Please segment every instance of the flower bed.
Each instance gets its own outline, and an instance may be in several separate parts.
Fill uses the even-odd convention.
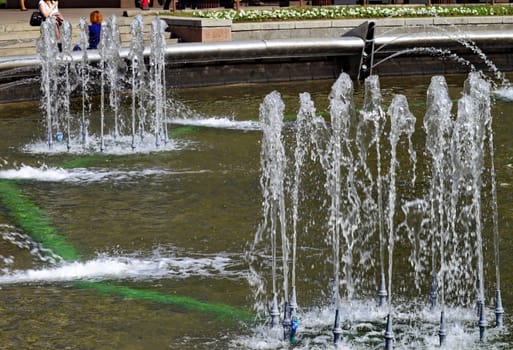
[[[193,11],[192,16],[196,17],[218,19],[229,19],[235,22],[240,21],[298,20],[323,19],[364,18],[405,17],[439,17],[462,16],[490,16],[513,15],[513,7],[496,5],[458,6],[384,6],[342,6],[290,8],[280,8],[268,10],[223,10]]]

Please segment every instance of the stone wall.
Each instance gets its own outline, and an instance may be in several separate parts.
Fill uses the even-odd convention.
[[[228,20],[218,20],[195,18],[165,17],[162,17],[168,25],[167,31],[172,33],[172,36],[179,38],[181,42],[221,42],[232,41],[232,22]]]
[[[233,23],[232,28],[232,40],[261,40],[299,38],[318,38],[337,37],[358,26],[367,19],[351,19],[349,20],[332,20],[298,21],[242,23]],[[482,17],[476,16],[474,17],[458,17],[446,18],[440,17],[418,18],[394,18],[372,19],[376,24],[375,35],[416,33],[433,31],[438,32],[456,32],[498,30],[513,31],[513,16],[490,16]]]

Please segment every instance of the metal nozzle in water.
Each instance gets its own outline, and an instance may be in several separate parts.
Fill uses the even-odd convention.
[[[286,340],[290,338],[292,323],[290,316],[290,308],[288,302],[285,301],[284,306],[284,315],[282,323],[283,328],[284,340]]]
[[[387,321],[385,335],[384,334],[385,340],[385,350],[392,350],[392,343],[394,338],[392,328],[392,319],[390,314],[388,314],[387,317]]]
[[[480,306],[478,311],[479,313],[479,325],[480,341],[485,341],[486,337],[486,332],[487,322],[485,318],[484,317],[484,305],[481,301]]]
[[[477,283],[476,294],[477,292],[476,302],[477,316],[480,317],[481,308],[483,304],[483,296],[480,290],[480,281],[478,278]]]
[[[498,289],[496,290],[495,303],[495,309],[496,323],[496,327],[499,328],[503,326],[503,318],[504,310],[502,306],[501,293],[502,292]]]
[[[441,311],[440,322],[440,328],[438,333],[439,335],[440,346],[443,346],[445,342],[447,332],[446,329],[446,325],[444,315],[444,311]]]
[[[295,286],[293,286],[291,290],[290,303],[289,301],[288,307],[289,311],[288,314],[290,322],[290,326],[288,334],[288,336],[290,343],[294,343],[295,341],[295,336],[297,331],[299,327],[299,321],[297,317],[296,316],[296,312],[298,307],[297,303],[296,292]]]
[[[271,327],[276,327],[274,326],[278,325],[279,321],[280,311],[279,313],[277,298],[276,293],[273,293],[273,297],[272,302],[270,307]]]
[[[431,309],[433,309],[436,307],[437,303],[437,290],[436,281],[436,277],[433,273],[432,279],[432,283],[430,289],[430,297]]]
[[[295,315],[298,307],[297,303],[296,292],[295,286],[293,286],[291,291],[290,302],[289,301],[290,316],[292,319]]]
[[[381,306],[385,305],[388,294],[386,289],[385,274],[383,273],[381,273],[381,278],[380,287],[378,292],[379,302],[379,306]]]
[[[335,315],[335,319],[333,328],[334,340],[334,344],[338,344],[339,342],[342,331],[341,327],[340,326],[340,317],[339,310],[337,307]]]

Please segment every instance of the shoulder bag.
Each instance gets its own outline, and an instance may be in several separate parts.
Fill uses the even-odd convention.
[[[40,26],[41,24],[45,19],[42,14],[38,11],[34,11],[31,16],[30,18],[30,22],[29,22],[31,26]]]

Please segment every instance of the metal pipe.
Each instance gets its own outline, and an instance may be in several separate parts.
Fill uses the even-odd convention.
[[[172,60],[181,60],[189,62],[209,62],[223,60],[231,61],[236,60],[249,60],[271,58],[333,56],[360,55],[365,43],[360,37],[345,36],[338,38],[312,38],[238,41],[209,43],[184,43],[166,46],[165,57]],[[506,31],[483,31],[479,32],[443,33],[437,32],[409,33],[402,35],[385,35],[374,38],[376,52],[385,47],[388,51],[421,46],[450,47],[458,45],[458,40],[471,41],[481,46],[498,46],[513,45],[513,33]],[[0,70],[29,66],[36,66],[40,64],[39,58],[36,54],[29,56],[9,56],[0,58]],[[88,53],[89,62],[100,61],[99,52],[91,49]],[[83,53],[73,52],[70,57],[74,61],[80,61]],[[129,48],[122,48],[119,55],[123,58],[128,57]],[[144,50],[144,55],[148,56],[150,52],[149,47]]]
[[[360,55],[365,42],[359,37],[341,37],[339,38],[313,38],[239,41],[210,43],[185,43],[167,46],[165,53],[166,58],[173,61],[201,62],[224,61],[242,61],[272,58],[331,56]],[[41,63],[37,55],[30,56],[11,56],[0,58],[0,70],[9,69],[25,66],[36,66]],[[101,58],[98,50],[89,50],[88,55],[89,62],[99,62]],[[72,52],[69,59],[76,62],[82,61],[82,52]],[[122,48],[119,53],[121,58],[128,58],[129,48]],[[145,47],[144,56],[148,57],[150,53],[150,47]]]
[[[411,33],[407,33],[399,35],[385,35],[374,38],[377,52],[381,47],[385,47],[389,50],[393,50],[416,47],[424,47],[428,46],[439,47],[449,47],[457,45],[459,41],[471,41],[479,46],[486,46],[509,45],[513,45],[513,33],[505,31],[493,31],[471,32],[433,32]]]

